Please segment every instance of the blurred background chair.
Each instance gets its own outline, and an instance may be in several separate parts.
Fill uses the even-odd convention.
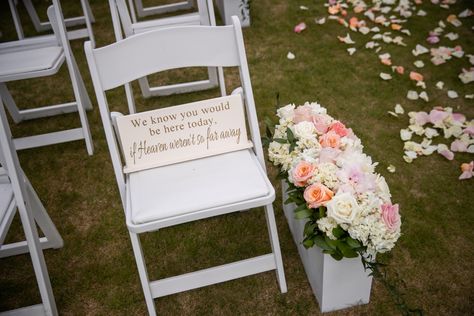
[[[126,4],[125,0],[109,0],[116,40],[119,41],[124,38],[145,32],[166,27],[185,25],[207,25],[216,26],[212,0],[197,0],[197,12],[182,14],[174,16],[158,18],[141,22],[134,22],[130,15],[131,10],[133,13],[133,8],[129,9]],[[226,95],[224,78],[224,74],[222,68],[217,67],[208,67],[208,79],[172,84],[151,87],[146,77],[138,79],[142,94],[145,98],[149,97],[191,92],[210,89],[219,86],[222,95]],[[131,113],[135,112],[133,93],[130,84],[126,83],[125,88],[128,103],[130,106],[129,110]]]
[[[92,24],[95,20],[88,0],[80,0],[83,14],[84,15],[65,19],[64,20],[66,27],[72,27],[80,25],[85,25],[85,27],[68,31],[68,39],[71,40],[82,38],[88,38],[93,43],[95,43],[92,27]],[[50,30],[52,29],[50,21],[41,21],[35,8],[31,0],[22,0],[22,1],[35,28],[38,33]],[[25,37],[20,17],[18,13],[18,0],[8,0],[10,9],[17,34],[19,40],[25,39]],[[51,39],[52,36],[43,35],[43,40]]]
[[[167,28],[139,34],[105,47],[95,49],[86,41],[85,49],[110,153],[142,286],[150,316],[156,314],[154,298],[160,297],[275,269],[281,292],[287,291],[277,230],[272,203],[275,198],[275,191],[267,177],[257,118],[240,23],[235,17],[231,26],[186,26]],[[125,174],[114,124],[117,113],[110,113],[105,92],[152,73],[183,67],[238,67],[242,87],[239,91],[245,106],[246,119],[254,147],[213,156]],[[158,280],[149,281],[139,235],[167,227],[220,215],[257,208],[264,207],[272,252],[251,258],[198,271]]]
[[[133,22],[137,22],[137,14],[139,18],[140,17],[144,17],[152,15],[162,14],[172,12],[183,10],[188,10],[193,8],[194,4],[194,0],[187,0],[174,3],[164,4],[155,6],[145,7],[143,4],[142,0],[129,0],[129,4],[131,16]],[[136,14],[134,8],[133,10],[134,6],[136,9]]]
[[[24,149],[77,140],[84,138],[88,154],[93,155],[93,144],[85,109],[91,109],[92,106],[67,38],[66,30],[59,1],[53,0],[54,7],[48,8],[48,16],[54,31],[55,45],[32,45],[22,46],[21,40],[15,42],[7,49],[0,49],[0,95],[15,123],[26,120],[57,115],[72,112],[78,112],[81,123],[81,127],[15,139],[15,145],[17,149]],[[8,89],[6,83],[14,81],[48,76],[56,74],[65,62],[69,72],[75,100],[71,102],[55,105],[51,105],[23,110],[19,109]]]

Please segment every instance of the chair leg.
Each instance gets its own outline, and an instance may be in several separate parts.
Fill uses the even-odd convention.
[[[265,212],[272,250],[275,259],[277,278],[279,283],[280,289],[282,293],[287,293],[287,286],[284,271],[281,252],[276,223],[272,204],[265,205]]]
[[[81,0],[81,4],[84,16],[86,27],[86,31],[87,29],[88,36],[92,44],[92,47],[95,48],[95,40],[94,35],[92,30],[91,19],[91,15],[90,7],[87,0]]]
[[[20,123],[23,119],[23,117],[14,100],[7,88],[6,84],[4,83],[0,83],[0,97],[4,103],[13,120],[16,124]]]
[[[132,244],[132,246],[139,274],[140,279],[144,294],[148,310],[149,315],[152,316],[156,315],[156,311],[153,298],[151,291],[150,284],[145,263],[140,241],[139,237],[136,233],[129,232]]]
[[[89,155],[93,155],[93,144],[88,122],[87,115],[85,111],[85,106],[90,105],[90,100],[87,93],[81,76],[74,58],[71,54],[70,58],[70,62],[67,63],[70,76],[77,105],[77,110],[80,118],[83,134],[84,139],[86,144],[87,151]]]
[[[56,315],[58,314],[56,306],[49,276],[44,257],[39,241],[38,232],[32,216],[24,205],[19,205],[18,209],[23,227],[26,239],[33,265],[44,309],[46,315]]]

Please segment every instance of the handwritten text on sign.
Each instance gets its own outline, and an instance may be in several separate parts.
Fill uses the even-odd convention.
[[[240,95],[233,95],[150,111],[141,113],[118,117],[117,124],[126,164],[124,168],[125,173],[176,163],[251,147],[252,145],[247,136],[242,100]]]

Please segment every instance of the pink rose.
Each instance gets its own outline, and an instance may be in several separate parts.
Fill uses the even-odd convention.
[[[303,105],[298,107],[294,110],[294,116],[293,121],[296,125],[297,124],[304,121],[312,122],[312,108],[306,105]]]
[[[334,121],[329,127],[329,131],[333,131],[341,137],[347,136],[348,135],[348,131],[344,124],[342,122],[338,121]]]
[[[324,205],[331,200],[334,194],[329,188],[320,183],[316,183],[307,187],[304,192],[304,198],[308,204],[309,208],[317,208],[322,205]]]
[[[330,131],[320,137],[319,141],[320,145],[324,148],[324,147],[339,148],[340,144],[340,137],[337,133],[333,131]]]
[[[393,205],[388,203],[381,205],[382,213],[382,218],[389,231],[393,232],[399,228],[401,224],[399,212],[399,205],[397,204]]]
[[[310,163],[305,161],[300,161],[294,168],[292,172],[293,179],[296,186],[303,187],[305,186],[307,181],[312,177],[314,172],[316,168],[313,164]]]
[[[329,116],[324,114],[317,114],[312,116],[312,121],[316,129],[317,133],[321,135],[327,132],[329,127],[330,121],[331,120]]]

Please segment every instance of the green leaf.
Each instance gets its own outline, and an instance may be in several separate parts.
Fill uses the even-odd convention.
[[[298,219],[302,219],[310,217],[312,212],[310,210],[306,209],[296,212],[295,213],[295,218]]]
[[[325,235],[324,239],[327,244],[331,249],[335,250],[337,249],[337,245],[338,241],[337,240],[333,240],[326,236]]]
[[[319,218],[323,218],[325,216],[325,212],[326,208],[324,206],[320,206],[319,209]]]
[[[264,121],[265,125],[269,128],[271,128],[275,125],[272,121],[268,116],[266,116],[264,117]]]
[[[340,238],[346,233],[340,226],[338,226],[332,230],[333,235],[337,238],[339,239]]]
[[[353,248],[360,248],[361,246],[360,242],[359,241],[354,239],[350,237],[348,237],[346,238],[346,242],[351,248],[355,249]]]
[[[289,149],[289,153],[293,152],[295,147],[296,147],[296,144],[295,143],[291,143]]]
[[[295,143],[296,140],[294,135],[292,131],[288,126],[286,132],[287,133],[287,137],[288,141],[292,144]]]
[[[351,248],[350,246],[343,242],[339,242],[337,246],[338,249],[340,250],[344,257],[349,258],[354,258],[358,257],[358,253]]]
[[[325,251],[331,251],[333,250],[326,242],[324,237],[320,235],[318,235],[313,238],[313,239],[316,245]]]
[[[305,224],[304,231],[304,236],[309,235],[313,233],[315,228],[316,228],[316,226],[313,221],[309,221]]]
[[[267,137],[261,137],[262,145],[264,147],[268,147],[270,143],[270,139]]]
[[[274,141],[278,143],[285,144],[289,142],[285,139],[281,138],[273,138],[273,142]]]
[[[266,135],[268,138],[272,138],[273,136],[273,134],[270,128],[271,127],[266,126]]]
[[[330,255],[336,260],[339,261],[343,258],[343,255],[338,252],[335,252]]]
[[[309,248],[313,247],[314,243],[315,242],[311,239],[306,239],[303,241],[303,245],[305,248]]]

